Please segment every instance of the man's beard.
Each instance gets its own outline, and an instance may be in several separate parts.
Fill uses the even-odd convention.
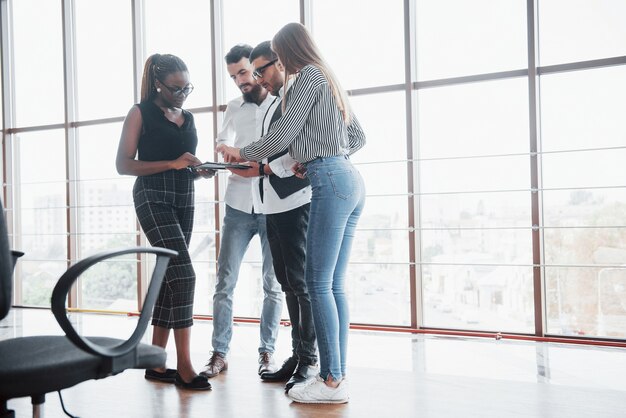
[[[258,103],[262,90],[261,86],[257,84],[255,84],[252,89],[248,92],[247,93],[243,93],[243,98],[245,102],[256,103],[254,104]]]

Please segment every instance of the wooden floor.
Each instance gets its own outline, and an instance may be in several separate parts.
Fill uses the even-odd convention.
[[[238,324],[235,328],[228,371],[211,380],[214,390],[207,392],[184,391],[172,385],[145,381],[143,371],[133,370],[103,380],[86,382],[63,391],[63,398],[68,411],[83,418],[96,417],[217,417],[221,418],[242,417],[485,417],[626,417],[626,350],[539,343],[406,335],[402,334],[353,332],[350,337],[349,379],[350,383],[350,403],[343,405],[302,405],[291,402],[284,394],[283,384],[262,383],[256,373],[258,326]],[[24,335],[62,333],[48,310],[14,309],[8,318],[0,322],[0,339]],[[118,316],[87,314],[72,314],[78,328],[86,335],[103,335],[126,337],[137,319]],[[211,321],[196,321],[192,334],[192,358],[199,371],[209,355],[212,325]],[[57,394],[48,393],[44,408],[47,418],[64,417]],[[15,409],[17,417],[31,417],[30,398],[9,401],[9,407]],[[277,352],[280,361],[289,354],[289,327],[280,330]],[[175,358],[172,346],[168,348],[169,358]]]

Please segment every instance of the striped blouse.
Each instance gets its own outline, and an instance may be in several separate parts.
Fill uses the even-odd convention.
[[[365,145],[365,135],[356,117],[351,113],[350,124],[346,125],[327,81],[320,69],[313,65],[308,65],[302,68],[287,93],[286,108],[282,117],[272,126],[272,130],[258,140],[240,150],[240,156],[244,159],[250,161],[260,161],[289,147],[289,154],[298,162],[305,163],[320,157],[328,157],[354,153]]]

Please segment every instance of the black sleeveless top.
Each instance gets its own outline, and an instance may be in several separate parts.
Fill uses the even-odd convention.
[[[189,112],[183,109],[184,122],[181,127],[170,121],[166,118],[162,110],[150,100],[137,104],[141,112],[143,125],[138,144],[138,159],[142,161],[154,161],[175,160],[187,151],[195,155],[198,141],[193,115]]]

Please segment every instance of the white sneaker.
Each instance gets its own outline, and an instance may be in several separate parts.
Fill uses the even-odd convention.
[[[298,365],[294,373],[287,383],[286,382],[285,391],[287,392],[295,386],[299,386],[306,385],[310,380],[315,380],[315,376],[319,375],[319,370],[317,365]]]
[[[342,380],[336,388],[328,387],[319,375],[314,379],[310,380],[305,385],[296,385],[291,388],[287,394],[289,398],[296,402],[303,403],[311,403],[334,404],[347,403],[349,399],[348,392],[348,387],[346,381]]]

